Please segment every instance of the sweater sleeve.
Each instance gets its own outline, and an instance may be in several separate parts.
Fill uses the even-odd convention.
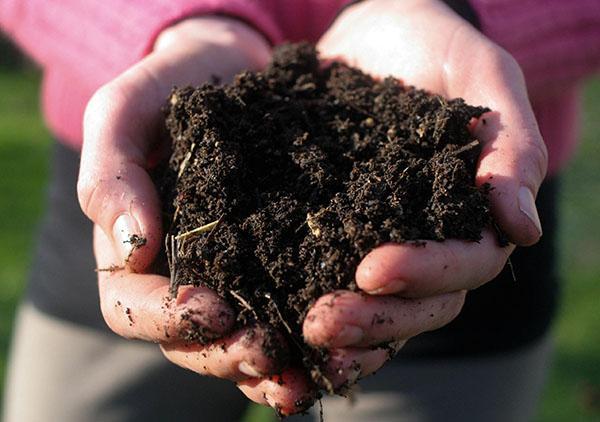
[[[75,148],[79,148],[82,141],[82,118],[87,102],[96,89],[138,61],[151,50],[154,41],[163,29],[178,21],[190,16],[210,14],[222,14],[240,19],[261,32],[271,43],[276,44],[286,39],[316,39],[334,17],[336,10],[349,0],[58,0],[0,0],[0,29],[4,31],[28,54],[44,68],[42,104],[47,124],[57,138]]]
[[[281,33],[271,16],[263,11],[260,0],[47,0],[1,0],[0,5],[0,27],[27,53],[44,68],[78,69],[77,74],[86,84],[95,86],[110,79],[140,59],[151,50],[154,40],[163,29],[177,21],[193,15],[210,14],[224,14],[241,19],[261,32],[272,42],[280,41]]]
[[[530,93],[534,97],[548,96],[574,85],[584,77],[596,72],[600,69],[600,0],[590,0],[567,1],[561,0],[470,0],[479,17],[483,32],[513,55],[524,71]]]

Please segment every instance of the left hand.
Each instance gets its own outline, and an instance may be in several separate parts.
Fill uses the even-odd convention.
[[[394,76],[409,84],[449,98],[462,97],[470,104],[487,106],[495,111],[484,116],[472,129],[475,136],[484,143],[476,176],[476,184],[492,183],[490,198],[494,219],[513,244],[526,246],[536,243],[542,234],[534,199],[545,175],[547,160],[546,150],[529,103],[522,73],[514,59],[438,0],[367,0],[345,10],[317,45],[322,57],[344,61],[376,77]],[[335,349],[342,347],[369,347],[389,341],[401,342],[422,332],[436,329],[450,322],[461,310],[467,290],[474,289],[494,278],[502,269],[514,246],[498,247],[494,231],[486,229],[479,243],[454,240],[426,243],[426,247],[415,247],[408,244],[385,244],[375,249],[364,258],[356,272],[356,283],[366,294],[343,291],[321,297],[310,311],[303,325],[305,339],[313,345]]]

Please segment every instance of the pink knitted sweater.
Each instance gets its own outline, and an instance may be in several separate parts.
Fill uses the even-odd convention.
[[[219,13],[237,17],[251,24],[274,43],[305,39],[315,42],[332,21],[347,0],[60,0],[0,0],[0,27],[42,66],[44,71],[43,108],[48,125],[57,137],[78,149],[82,140],[82,118],[84,107],[94,91],[148,53],[157,35],[172,23],[192,15]],[[600,68],[600,0],[470,0],[479,16],[484,33],[513,54],[524,70],[532,103],[550,154],[549,170],[554,173],[567,159],[576,143],[578,111],[578,87],[582,78]]]

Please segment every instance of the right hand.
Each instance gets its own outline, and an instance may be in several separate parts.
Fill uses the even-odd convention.
[[[472,242],[450,239],[443,242],[428,241],[418,247],[411,243],[388,243],[378,246],[363,258],[356,271],[356,284],[364,293],[340,291],[322,296],[310,310],[303,326],[306,341],[316,347],[370,347],[389,341],[404,341],[420,333],[442,327],[458,315],[464,303],[466,291],[475,289],[499,275],[515,245],[526,246],[537,243],[542,233],[534,198],[546,174],[547,153],[528,99],[524,78],[516,61],[439,0],[367,0],[347,8],[317,44],[323,57],[343,61],[379,78],[393,75],[406,83],[448,98],[462,97],[467,103],[487,106],[495,111],[482,116],[471,128],[475,137],[483,143],[475,179],[476,184],[490,183],[494,189],[489,192],[491,211],[498,226],[513,244],[501,248],[493,229],[485,228],[480,241]],[[373,319],[388,319],[389,324],[373,324]]]
[[[102,313],[108,326],[119,335],[159,343],[165,356],[174,363],[201,374],[231,379],[251,400],[277,408],[284,415],[302,410],[296,401],[303,400],[306,406],[314,401],[314,388],[300,369],[286,368],[262,352],[263,332],[258,328],[245,328],[231,333],[236,316],[226,303],[207,287],[183,286],[175,299],[169,300],[169,278],[147,272],[159,250],[163,239],[161,211],[158,195],[147,171],[158,152],[167,150],[161,109],[173,86],[198,85],[218,76],[226,81],[243,69],[261,69],[270,58],[270,48],[263,37],[241,22],[217,16],[191,19],[178,23],[164,31],[157,40],[154,51],[121,75],[98,90],[86,108],[84,123],[84,137],[78,186],[81,208],[94,223],[94,248],[98,269],[116,268],[116,271],[98,271],[99,289]],[[328,372],[339,384],[356,375],[350,369],[354,361],[361,363],[364,370],[378,368],[382,351],[339,349],[333,355]],[[183,339],[199,331],[209,344],[191,344]],[[147,240],[145,245],[135,249],[129,241],[134,234]]]

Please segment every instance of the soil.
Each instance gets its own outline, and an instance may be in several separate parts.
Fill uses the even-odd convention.
[[[468,105],[461,99],[449,100],[409,86],[394,78],[377,80],[359,70],[337,62],[321,67],[314,47],[305,43],[278,47],[266,71],[240,73],[230,85],[174,88],[168,102],[166,123],[174,145],[167,169],[159,184],[165,208],[167,233],[166,246],[173,291],[185,283],[200,283],[217,291],[237,312],[240,327],[259,323],[270,328],[264,348],[270,355],[287,358],[287,364],[304,365],[317,383],[325,384],[318,369],[327,358],[326,352],[312,349],[302,341],[301,325],[309,307],[321,295],[339,289],[355,290],[354,273],[358,262],[373,248],[385,242],[442,241],[449,238],[479,241],[482,229],[491,224],[487,191],[490,186],[476,187],[473,181],[481,144],[467,130],[468,123],[488,109]],[[290,348],[284,348],[277,332],[284,335]]]

